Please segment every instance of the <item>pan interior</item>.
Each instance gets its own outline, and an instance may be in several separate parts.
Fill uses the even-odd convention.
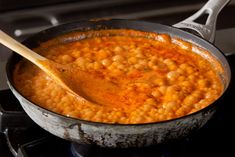
[[[75,23],[64,25],[59,26],[53,29],[53,28],[42,32],[29,39],[24,42],[27,45],[32,48],[37,47],[40,43],[56,37],[61,34],[65,34],[69,32],[82,31],[94,30],[107,29],[123,29],[121,28],[129,29],[133,29],[148,32],[166,33],[173,37],[179,38],[192,43],[199,46],[200,48],[195,47],[194,51],[202,56],[207,59],[209,55],[205,55],[205,53],[201,53],[200,47],[212,53],[213,58],[209,58],[213,61],[211,62],[214,67],[218,67],[217,71],[224,85],[224,90],[227,88],[230,80],[230,71],[229,66],[225,58],[218,49],[206,41],[198,37],[177,29],[159,24],[155,24],[151,23],[135,21],[121,20],[111,20],[109,21],[101,21],[89,22]],[[83,39],[82,37],[78,38],[65,37],[62,41],[60,40],[59,42],[70,42],[75,40],[79,40]],[[217,65],[220,64],[220,66]]]

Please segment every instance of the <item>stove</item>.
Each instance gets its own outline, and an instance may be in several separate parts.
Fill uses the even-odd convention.
[[[235,2],[233,1],[219,14],[216,34],[215,45],[225,53],[231,66],[232,74],[232,81],[230,86],[223,98],[223,104],[218,105],[218,110],[212,118],[204,127],[185,138],[158,145],[142,148],[115,149],[109,148],[102,148],[91,145],[81,145],[61,139],[49,133],[41,128],[28,117],[17,100],[8,88],[6,82],[5,65],[10,54],[10,51],[0,45],[0,136],[0,157],[49,157],[54,156],[77,157],[145,157],[143,156],[166,157],[227,156],[234,154],[232,142],[235,140],[235,116],[233,113],[235,107],[232,100],[235,93],[234,75],[235,71],[235,41],[233,38],[235,35],[235,21],[230,19],[235,13]],[[191,15],[205,3],[205,0],[200,0],[196,1],[190,0],[182,0],[176,1],[170,0],[166,1],[162,0],[102,0],[98,2],[94,0],[81,1],[59,0],[55,0],[46,2],[38,3],[32,1],[23,6],[19,4],[14,7],[6,6],[5,8],[0,6],[0,28],[20,41],[24,40],[26,37],[46,28],[60,24],[78,20],[97,18],[112,18],[137,19],[171,25],[180,21]]]

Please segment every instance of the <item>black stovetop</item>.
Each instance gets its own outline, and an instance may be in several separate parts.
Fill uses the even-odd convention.
[[[19,157],[23,156],[32,157],[40,157],[63,156],[73,157],[73,153],[70,151],[75,148],[81,150],[83,157],[87,156],[92,157],[144,157],[148,156],[161,157],[178,157],[219,156],[226,156],[234,154],[233,145],[235,137],[235,115],[234,113],[235,107],[233,103],[233,96],[235,93],[234,75],[232,75],[232,81],[229,88],[225,94],[223,99],[223,103],[218,106],[218,110],[209,122],[201,129],[190,135],[186,138],[159,145],[143,148],[119,149],[100,148],[96,146],[88,146],[72,144],[68,141],[58,138],[43,130],[28,118],[22,109],[18,101],[15,99],[10,90],[4,90],[0,91],[0,109],[2,110],[0,114],[0,136],[0,151],[1,157],[11,157],[15,156]],[[235,72],[235,55],[233,55],[228,57],[233,73]]]

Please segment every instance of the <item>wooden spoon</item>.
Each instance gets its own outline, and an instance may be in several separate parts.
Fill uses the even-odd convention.
[[[50,76],[57,83],[66,90],[71,93],[79,99],[83,101],[84,103],[89,102],[96,103],[104,105],[109,104],[118,105],[118,98],[117,94],[119,90],[117,86],[113,83],[106,81],[100,77],[82,70],[78,69],[74,69],[70,64],[66,65],[62,65],[54,62],[36,53],[20,43],[2,31],[0,29],[0,43],[1,43],[15,52],[16,52],[25,58],[33,63]],[[106,96],[113,96],[113,101],[108,100]],[[97,92],[90,92],[90,88],[91,89]]]

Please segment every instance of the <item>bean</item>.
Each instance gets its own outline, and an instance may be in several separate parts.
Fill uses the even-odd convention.
[[[158,35],[158,40],[165,43],[170,43],[171,41],[171,39],[169,35],[165,34],[160,34],[162,35]]]
[[[124,57],[120,55],[116,55],[111,59],[115,62],[120,62],[124,60]]]
[[[169,80],[173,80],[177,79],[178,76],[179,78],[179,73],[175,71],[171,71],[167,73],[167,77]]]
[[[101,62],[102,65],[106,67],[110,65],[111,65],[112,62],[108,59],[103,59]]]
[[[122,52],[123,50],[123,48],[119,46],[116,46],[114,49],[115,52],[118,53]]]
[[[160,98],[162,96],[161,92],[157,89],[153,90],[151,94],[152,94],[152,96],[156,98]]]
[[[131,57],[128,59],[128,63],[131,65],[135,64],[136,62],[137,64],[137,60],[138,61],[136,57]]]

